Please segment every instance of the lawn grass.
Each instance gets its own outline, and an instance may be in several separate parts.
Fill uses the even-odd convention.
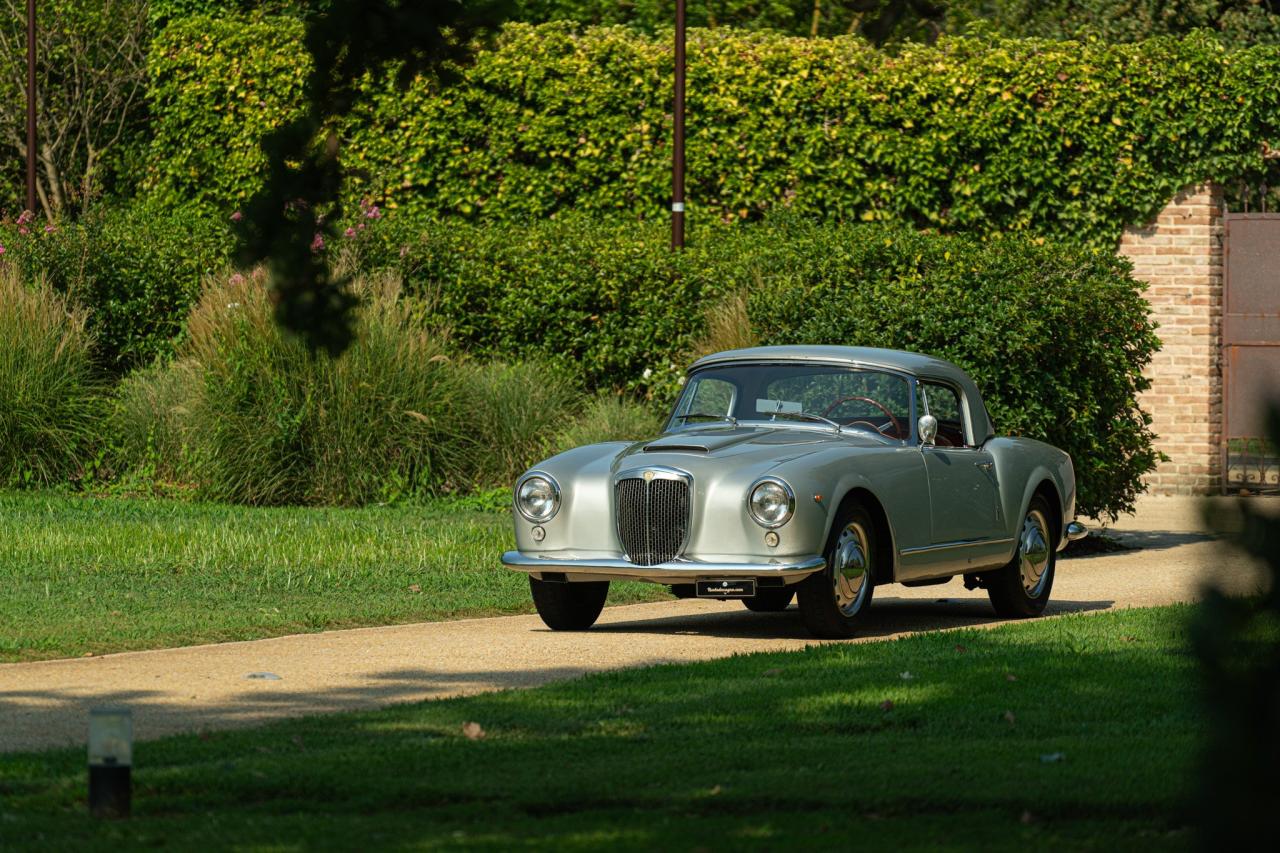
[[[602,674],[534,689],[415,704],[375,712],[284,722],[260,729],[168,738],[135,746],[135,817],[127,822],[97,825],[85,816],[84,753],[79,749],[6,757],[0,764],[0,837],[53,849],[161,846],[176,849],[711,849],[1182,849],[1189,846],[1193,774],[1200,735],[1194,661],[1186,650],[1189,605],[1060,617],[995,628],[918,635],[891,642],[839,645]],[[482,740],[463,736],[467,721],[484,728]]]
[[[299,632],[532,611],[526,578],[501,567],[500,552],[514,546],[510,515],[446,505],[355,509],[257,509],[166,500],[79,497],[51,492],[0,494],[0,663],[266,637]],[[619,603],[666,597],[662,586],[622,583],[612,587],[609,601]]]

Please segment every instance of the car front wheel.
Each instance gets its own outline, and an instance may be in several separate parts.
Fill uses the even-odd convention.
[[[868,512],[861,505],[852,505],[840,513],[833,527],[825,554],[826,568],[809,576],[798,585],[798,601],[802,618],[809,631],[818,638],[841,639],[853,636],[862,615],[870,605],[874,588],[876,543],[874,526]]]
[[[553,630],[586,630],[592,626],[602,612],[610,582],[554,583],[529,577],[533,600],[538,613],[544,623]]]
[[[1019,533],[1017,553],[1009,564],[987,576],[986,584],[991,603],[999,616],[1011,618],[1026,618],[1040,615],[1047,605],[1053,583],[1056,564],[1056,543],[1050,519],[1051,510],[1047,501],[1037,494],[1031,501]]]

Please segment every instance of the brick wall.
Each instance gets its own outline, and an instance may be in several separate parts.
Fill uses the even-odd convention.
[[[1223,413],[1221,357],[1221,337],[1223,294],[1223,205],[1221,188],[1211,184],[1192,187],[1181,192],[1146,227],[1126,229],[1118,251],[1132,260],[1135,277],[1150,284],[1147,294],[1163,345],[1146,371],[1153,385],[1141,398],[1142,407],[1152,415],[1157,448],[1171,458],[1146,478],[1153,494],[1205,494],[1221,489],[1220,446]]]

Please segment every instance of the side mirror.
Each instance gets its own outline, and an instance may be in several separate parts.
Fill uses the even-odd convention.
[[[920,417],[918,421],[918,433],[922,444],[928,446],[934,446],[936,439],[938,428],[938,423],[937,418],[929,414]]]

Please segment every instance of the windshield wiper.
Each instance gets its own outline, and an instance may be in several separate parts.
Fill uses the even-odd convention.
[[[737,425],[737,419],[731,416],[714,414],[708,413],[696,412],[694,413],[688,413],[674,416],[674,420],[685,421],[697,418],[725,421],[735,426]]]
[[[785,416],[792,416],[800,418],[806,418],[825,423],[833,427],[834,431],[838,434],[842,433],[842,429],[841,425],[834,421],[823,416],[808,412],[799,411],[797,412],[777,412],[772,414],[775,419],[780,415]]]

